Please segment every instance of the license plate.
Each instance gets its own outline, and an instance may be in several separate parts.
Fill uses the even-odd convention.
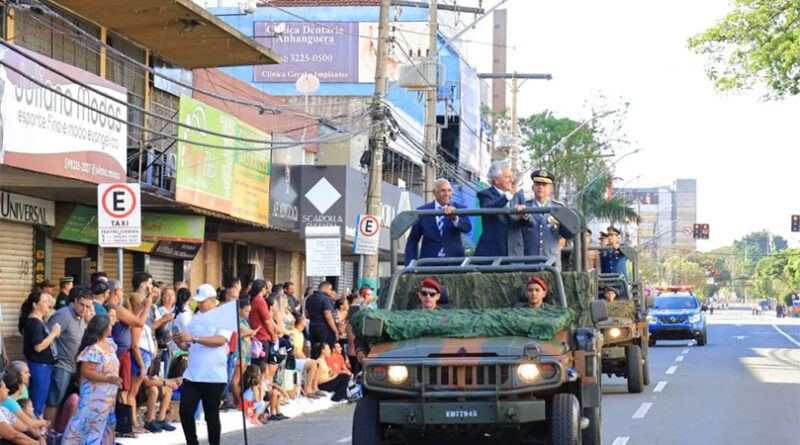
[[[441,424],[463,424],[496,423],[496,404],[489,402],[464,402],[462,403],[429,403],[425,404],[425,415],[426,423]]]

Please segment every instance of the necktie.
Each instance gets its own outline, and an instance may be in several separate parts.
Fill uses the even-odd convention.
[[[443,216],[438,216],[437,219],[438,231],[439,229],[440,237],[442,242],[442,246],[439,253],[438,252],[438,256],[442,257],[445,256],[444,247],[444,223],[445,217]]]

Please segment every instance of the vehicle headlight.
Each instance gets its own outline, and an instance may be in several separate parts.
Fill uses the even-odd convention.
[[[389,366],[387,372],[388,378],[391,383],[399,385],[403,383],[407,380],[408,376],[408,368],[405,366]]]
[[[555,365],[551,364],[543,364],[541,367],[541,374],[543,378],[547,380],[551,379],[557,375],[558,369]]]
[[[371,368],[370,372],[373,379],[377,381],[381,381],[386,379],[387,375],[387,370],[385,366],[376,366],[372,368]]]
[[[621,335],[621,331],[619,328],[615,327],[611,328],[608,331],[610,337],[615,338],[619,337]]]
[[[689,322],[696,323],[694,322],[699,322],[701,319],[701,315],[699,314],[695,314],[688,317]]]
[[[647,319],[648,323],[653,324],[657,323],[657,317],[656,317],[652,315],[647,315]]]
[[[539,373],[539,369],[537,365],[533,364],[521,364],[517,370],[517,374],[520,379],[524,382],[529,383],[533,382],[538,377]]]

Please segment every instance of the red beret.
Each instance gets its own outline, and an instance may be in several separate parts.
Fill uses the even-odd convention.
[[[528,281],[527,285],[534,283],[538,284],[542,287],[545,292],[547,292],[548,288],[543,280],[537,277],[533,277]]]
[[[430,288],[435,289],[439,293],[441,293],[441,289],[439,285],[435,280],[431,279],[426,279],[422,281],[421,286],[422,287]]]

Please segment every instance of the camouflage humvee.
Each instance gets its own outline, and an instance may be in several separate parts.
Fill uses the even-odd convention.
[[[410,442],[421,437],[458,436],[509,440],[513,443],[601,444],[601,392],[599,382],[601,337],[593,325],[608,318],[604,302],[596,301],[597,273],[583,270],[585,248],[578,239],[573,271],[560,273],[552,260],[542,257],[482,257],[424,259],[394,273],[380,301],[383,309],[358,311],[351,319],[353,331],[359,333],[359,343],[370,345],[361,379],[364,394],[354,412],[352,444],[369,445]],[[440,302],[453,308],[427,311],[413,309],[416,289],[424,278],[433,278],[443,287]],[[512,307],[524,298],[523,287],[531,276],[538,276],[547,282],[550,307],[533,309]],[[401,212],[392,223],[393,264],[397,264],[397,240],[420,216],[442,214],[436,211]],[[571,209],[528,209],[529,214],[549,210],[572,233],[583,233],[585,224],[581,216]],[[456,211],[461,215],[512,212],[505,209],[472,209]]]
[[[647,308],[652,305],[652,298],[646,300],[642,294],[642,286],[638,279],[638,259],[637,252],[629,246],[621,246],[621,251],[633,265],[632,278],[631,283],[621,274],[599,274],[600,287],[609,286],[618,289],[618,296],[614,302],[607,303],[609,319],[596,325],[603,332],[602,365],[602,373],[626,378],[629,393],[641,393],[646,385],[650,384],[649,361],[649,323],[646,316]]]

